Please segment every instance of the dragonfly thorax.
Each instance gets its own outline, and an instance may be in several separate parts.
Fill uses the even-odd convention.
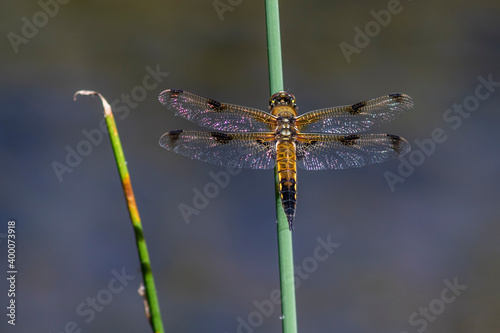
[[[290,140],[295,139],[297,134],[298,130],[295,124],[295,116],[290,113],[285,113],[284,115],[280,115],[277,119],[277,126],[275,132],[276,138],[282,140]]]

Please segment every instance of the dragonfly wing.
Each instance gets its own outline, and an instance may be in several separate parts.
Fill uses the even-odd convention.
[[[300,131],[309,132],[320,132],[336,134],[353,134],[367,131],[382,124],[387,123],[395,119],[400,115],[413,107],[413,101],[409,95],[398,93],[393,93],[381,97],[361,102],[355,104],[324,109],[309,112],[297,117],[296,124]]]
[[[388,159],[398,157],[403,155],[410,151],[410,146],[406,140],[396,135],[384,134],[347,135],[317,134],[302,133],[298,135],[296,143],[297,159],[297,165],[301,168],[309,170],[344,169],[355,168],[382,162]]]
[[[176,130],[165,133],[160,139],[160,146],[184,156],[224,167],[234,167],[254,169],[269,169],[274,167],[276,155],[276,145],[274,133],[230,133]]]
[[[245,132],[266,132],[274,129],[274,125],[276,122],[276,117],[266,112],[259,110],[236,105],[222,103],[217,101],[199,96],[185,91],[172,89],[163,91],[159,96],[159,101],[168,109],[174,112],[176,116],[181,116],[202,126],[219,131],[234,132],[242,131]]]

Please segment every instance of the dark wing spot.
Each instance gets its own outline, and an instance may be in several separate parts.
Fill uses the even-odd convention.
[[[208,99],[207,104],[208,104],[212,107],[219,108],[221,107],[221,103],[217,101],[210,99]]]
[[[367,105],[366,101],[364,101],[352,105],[350,113],[353,114],[357,114],[361,112],[361,110],[360,109],[365,106]]]
[[[208,99],[207,102],[208,106],[212,109],[217,112],[223,111],[225,108],[225,106],[221,103],[217,101],[210,99]]]
[[[272,152],[273,150],[274,142],[270,141],[265,141],[260,139],[256,139],[255,142],[263,146],[268,152]]]
[[[391,140],[391,148],[399,154],[401,154],[401,144],[402,140],[400,136],[388,134],[387,135]]]
[[[404,100],[404,95],[400,93],[392,93],[387,96],[391,97],[395,102],[399,102]]]
[[[178,95],[183,93],[185,91],[178,89],[171,89],[170,92],[170,96],[171,98],[175,98],[179,96]]]
[[[359,135],[349,135],[342,137],[337,140],[343,144],[343,145],[350,146],[355,144],[356,142],[360,137]]]
[[[318,141],[316,140],[311,140],[307,142],[306,141],[303,145],[305,151],[306,150],[310,147],[318,143]]]
[[[225,144],[229,143],[232,139],[233,138],[229,135],[225,133],[219,132],[210,132],[211,135],[218,143]]]
[[[175,146],[178,139],[179,139],[180,135],[183,131],[184,130],[174,130],[169,132],[168,131],[169,142],[170,140],[170,145]]]

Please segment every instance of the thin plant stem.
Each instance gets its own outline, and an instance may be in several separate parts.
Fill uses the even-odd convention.
[[[105,118],[113,150],[120,176],[135,236],[144,284],[145,294],[145,306],[146,314],[155,333],[162,333],[164,332],[154,280],[151,268],[149,256],[140,218],[131,183],[130,177],[121,144],[116,125],[112,112],[111,107],[102,95],[93,91],[79,91],[75,93],[75,100],[77,95],[97,95],[101,100],[103,105]]]
[[[281,201],[279,190],[279,185],[277,168],[275,168],[275,182],[278,247],[281,298],[282,322],[282,328],[284,333],[297,333],[294,274],[292,237],[292,233],[289,229],[289,225]],[[278,0],[265,0],[267,41],[270,90],[270,95],[284,90],[282,68],[281,45],[280,32],[279,9]]]

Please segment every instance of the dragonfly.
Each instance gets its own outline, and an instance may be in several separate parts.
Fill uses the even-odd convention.
[[[169,131],[161,136],[159,143],[161,147],[187,157],[220,166],[254,169],[270,169],[276,167],[280,198],[291,231],[292,230],[297,201],[297,167],[305,170],[349,169],[382,162],[392,158],[400,157],[410,151],[410,146],[404,138],[390,134],[360,134],[393,120],[413,107],[413,101],[410,96],[400,93],[394,93],[353,104],[310,111],[299,116],[295,96],[285,91],[281,91],[272,95],[269,102],[269,112],[248,107],[225,103],[199,96],[183,90],[171,89],[162,92],[159,96],[159,101],[177,116],[182,117],[212,131],[181,130]]]

